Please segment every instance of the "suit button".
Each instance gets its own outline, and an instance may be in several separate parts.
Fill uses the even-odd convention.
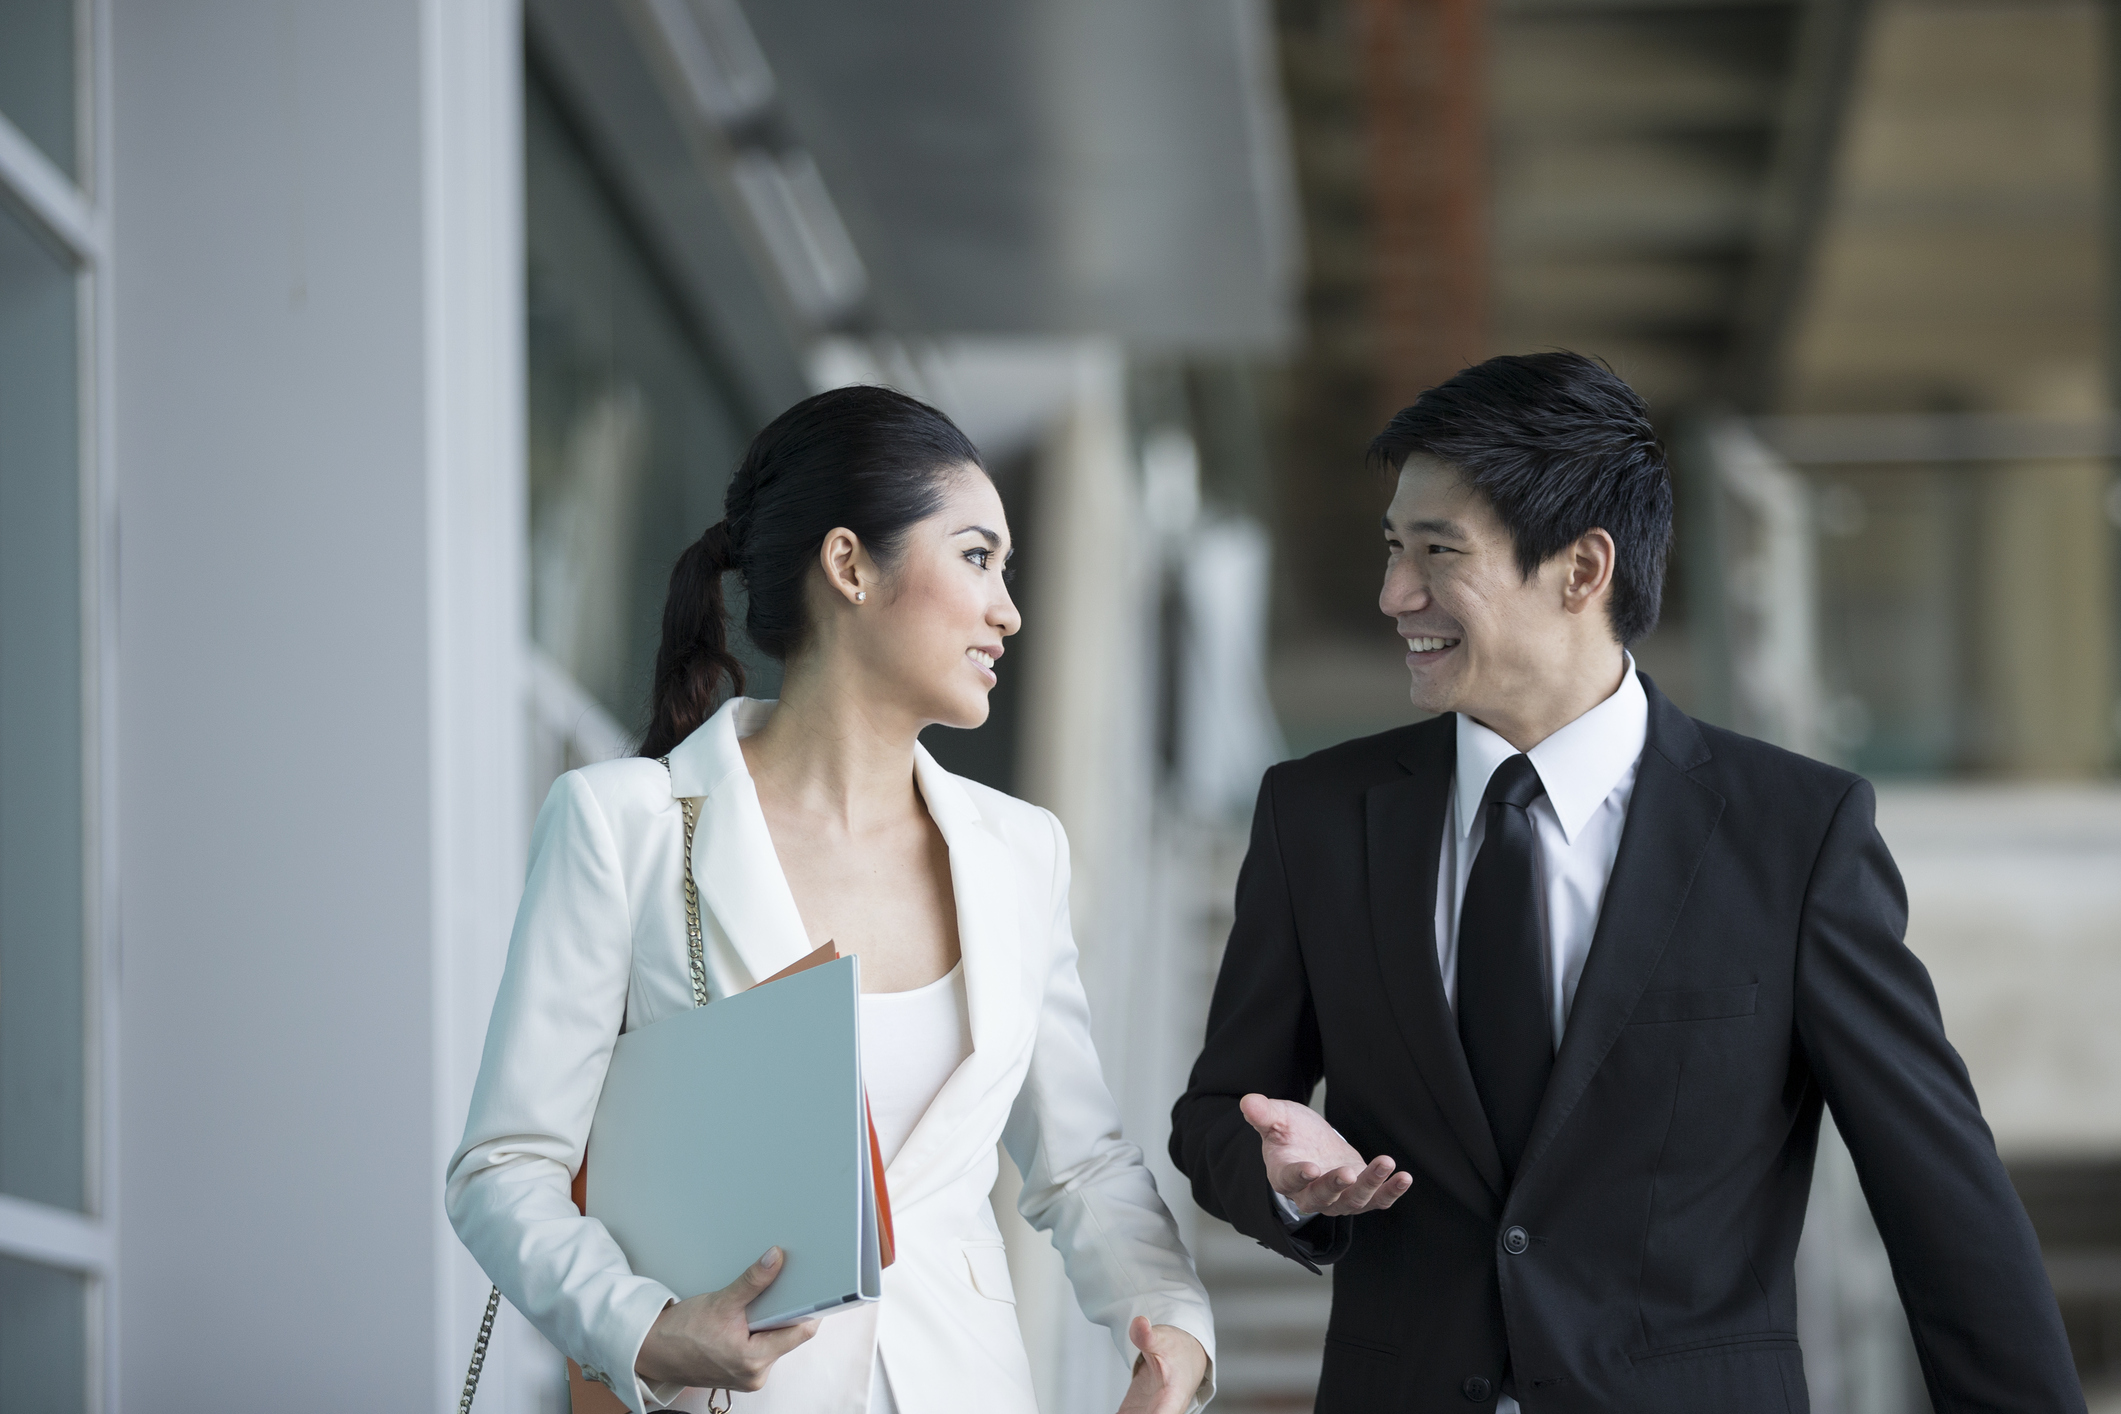
[[[1505,1250],[1512,1255],[1522,1254],[1529,1248],[1530,1240],[1527,1232],[1522,1226],[1512,1226],[1504,1233],[1503,1242]]]
[[[1477,1403],[1482,1403],[1488,1400],[1492,1392],[1491,1382],[1486,1378],[1475,1376],[1466,1379],[1462,1385],[1462,1393],[1467,1400]]]

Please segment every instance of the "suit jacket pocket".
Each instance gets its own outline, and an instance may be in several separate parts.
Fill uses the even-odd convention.
[[[1629,1025],[1639,1025],[1732,1018],[1752,1015],[1756,1010],[1758,983],[1750,983],[1736,986],[1693,990],[1652,991],[1643,993],[1630,1019]]]
[[[980,1294],[992,1300],[1014,1304],[1015,1300],[1004,1244],[976,1242],[966,1244],[964,1249],[973,1285]]]

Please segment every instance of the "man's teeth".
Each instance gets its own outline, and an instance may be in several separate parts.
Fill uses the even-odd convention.
[[[987,653],[975,648],[967,650],[969,656],[981,666],[991,671],[994,667],[994,658]]]
[[[1410,651],[1417,652],[1439,651],[1456,645],[1460,640],[1440,637],[1409,637],[1405,639]]]

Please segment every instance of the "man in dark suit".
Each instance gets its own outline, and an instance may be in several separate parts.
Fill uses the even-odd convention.
[[[1686,717],[1637,672],[1624,647],[1654,627],[1671,527],[1670,477],[1643,403],[1618,377],[1575,354],[1545,354],[1488,361],[1421,395],[1372,444],[1373,458],[1396,470],[1381,605],[1407,643],[1413,705],[1441,716],[1272,768],[1263,782],[1203,1051],[1175,1111],[1171,1153],[1205,1209],[1304,1265],[1338,1264],[1317,1409],[1328,1414],[1519,1407],[1527,1413],[1805,1411],[1793,1272],[1823,1105],[1834,1111],[1884,1239],[1938,1410],[2083,1411],[2083,1400],[2036,1243],[1942,1023],[1926,970],[1903,945],[1906,899],[1861,778]],[[1303,1104],[1325,1079],[1324,1118]]]

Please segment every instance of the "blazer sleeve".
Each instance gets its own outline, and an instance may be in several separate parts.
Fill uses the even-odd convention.
[[[1024,1177],[1018,1209],[1032,1226],[1051,1234],[1084,1315],[1108,1329],[1123,1361],[1131,1366],[1137,1353],[1126,1332],[1135,1315],[1191,1333],[1209,1355],[1209,1369],[1189,1409],[1202,1410],[1214,1393],[1215,1340],[1209,1302],[1176,1226],[1137,1147],[1122,1137],[1119,1110],[1108,1088],[1092,1041],[1089,1007],[1079,975],[1070,914],[1068,846],[1060,824],[1048,814],[1054,849],[1051,950],[1031,1062],[1004,1129],[1003,1143]]]
[[[1354,1218],[1315,1217],[1294,1230],[1284,1221],[1266,1173],[1260,1138],[1240,1112],[1239,1100],[1250,1092],[1306,1104],[1323,1073],[1322,1048],[1281,855],[1274,797],[1276,770],[1262,780],[1248,851],[1238,878],[1234,923],[1213,993],[1204,1048],[1194,1067],[1187,1090],[1174,1107],[1170,1151],[1175,1166],[1191,1180],[1196,1201],[1205,1210],[1264,1245],[1315,1271],[1344,1257],[1353,1242]]]
[[[1938,1410],[2082,1411],[2085,1407],[2056,1304],[2029,1221],[2001,1163],[1963,1063],[1946,1038],[1932,984],[1923,965],[1903,943],[1908,908],[1900,876],[1874,824],[1875,796],[1869,783],[1857,780],[1843,797],[1825,836],[1808,886],[1797,960],[1795,1015],[1798,1042],[1853,1157],[1895,1275],[1931,1398]]]
[[[630,910],[610,828],[591,790],[577,772],[556,781],[534,827],[529,871],[486,1041],[462,1144],[449,1166],[444,1202],[457,1234],[506,1297],[552,1344],[609,1384],[636,1414],[676,1396],[677,1388],[649,1391],[632,1374],[640,1346],[657,1315],[677,1297],[666,1286],[635,1274],[602,1223],[578,1213],[570,1192],[623,1017],[632,956]]]

